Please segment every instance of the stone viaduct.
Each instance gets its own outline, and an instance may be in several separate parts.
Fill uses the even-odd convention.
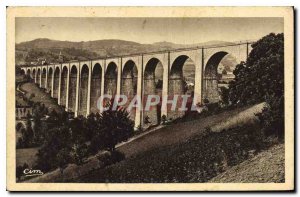
[[[117,57],[112,57],[96,59],[86,61],[68,62],[59,64],[24,66],[21,68],[23,73],[28,75],[42,88],[51,93],[51,97],[56,98],[59,105],[65,106],[66,111],[70,111],[74,112],[75,116],[82,115],[86,116],[92,112],[97,112],[97,101],[100,96],[105,94],[116,95],[124,94],[131,98],[135,95],[139,95],[142,99],[146,94],[155,94],[155,70],[158,64],[162,65],[163,69],[163,83],[161,92],[162,96],[171,96],[177,94],[183,94],[183,65],[189,57],[193,62],[195,67],[194,92],[195,103],[201,104],[206,97],[210,102],[214,102],[218,100],[218,94],[217,67],[224,56],[230,54],[236,58],[237,62],[246,61],[248,55],[251,49],[251,44],[248,42],[238,42],[233,44],[206,46],[140,54],[135,54]],[[143,126],[146,112],[142,110],[136,110],[131,113],[131,117],[135,120],[135,127]],[[161,108],[156,110],[158,114],[156,122],[159,123],[160,117],[164,115],[168,118],[175,116],[168,109],[160,107]],[[144,104],[144,99],[141,100]]]

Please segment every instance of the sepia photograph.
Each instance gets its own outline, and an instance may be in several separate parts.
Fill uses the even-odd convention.
[[[7,73],[7,190],[12,191],[181,191],[294,190],[294,48],[293,7],[82,7],[7,7],[7,16]]]

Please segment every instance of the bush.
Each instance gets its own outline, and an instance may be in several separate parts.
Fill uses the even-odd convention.
[[[284,100],[283,96],[279,98],[273,95],[271,96],[268,95],[266,99],[267,101],[267,105],[263,108],[262,113],[257,114],[257,116],[258,116],[264,133],[269,136],[272,135],[277,136],[280,140],[284,140]]]
[[[120,152],[115,150],[116,151],[110,152],[105,152],[99,155],[97,158],[101,164],[102,162],[103,164],[102,168],[106,167],[107,166],[121,161],[125,159],[125,157],[124,153]]]
[[[37,154],[37,157],[36,168],[41,170],[44,172],[58,168],[56,167],[64,168],[67,164],[72,162],[72,158],[70,155],[71,149],[72,151],[71,134],[67,127],[57,127],[59,128],[54,128],[49,130],[48,134],[46,136],[45,141],[43,145],[39,150]]]
[[[127,109],[123,109],[115,110],[110,109],[102,112],[99,118],[98,124],[100,128],[96,128],[95,139],[92,143],[103,144],[104,147],[109,149],[112,153],[115,149],[116,144],[125,141],[130,137],[133,135],[134,127],[134,122],[130,119],[129,114],[126,110]],[[91,145],[94,146],[95,148],[95,145]]]
[[[80,165],[84,163],[84,160],[89,154],[88,150],[88,146],[87,145],[83,143],[84,144],[75,144],[73,147],[73,154],[74,162],[78,165]]]
[[[116,150],[117,151],[113,151],[111,154],[111,157],[112,163],[116,163],[121,161],[125,159],[125,157],[124,153],[121,152]]]

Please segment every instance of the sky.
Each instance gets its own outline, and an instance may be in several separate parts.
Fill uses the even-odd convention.
[[[86,41],[108,39],[118,39],[136,42],[146,44],[165,41],[180,44],[192,44],[210,41],[233,41],[256,40],[272,32],[279,33],[283,33],[283,18],[102,18],[98,18],[50,17],[23,17],[21,18],[16,18],[16,43],[33,40],[39,38],[46,38],[65,41]]]

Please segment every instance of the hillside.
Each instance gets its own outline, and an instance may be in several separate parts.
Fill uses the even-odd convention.
[[[190,171],[190,176],[197,178],[197,173],[191,170],[199,164],[197,158],[201,159],[205,152],[202,152],[205,145],[205,151],[213,143],[218,145],[214,151],[220,152],[217,148],[226,148],[220,145],[224,143],[229,145],[234,148],[231,152],[236,154],[228,157],[234,157],[233,162],[239,162],[245,157],[235,150],[242,150],[235,142],[236,137],[241,138],[243,147],[243,152],[255,149],[255,144],[253,141],[252,129],[245,132],[245,130],[229,132],[215,132],[208,134],[205,128],[222,123],[224,119],[236,119],[236,124],[240,124],[241,116],[247,119],[252,118],[249,116],[254,116],[254,112],[261,110],[261,105],[256,105],[249,108],[241,108],[228,111],[191,121],[187,122],[183,122],[157,129],[137,136],[125,143],[119,144],[117,149],[126,155],[126,159],[121,162],[103,169],[96,156],[89,158],[89,162],[77,167],[75,164],[71,164],[63,171],[63,176],[59,170],[52,171],[35,179],[30,180],[30,182],[61,182],[63,178],[65,180],[73,179],[77,182],[105,182],[106,177],[110,182],[148,182],[152,180],[160,180],[159,182],[169,181],[172,182],[177,180],[170,180],[173,175],[179,182],[186,178],[191,182],[196,180],[191,179],[180,173],[183,170],[178,168],[183,168]],[[236,161],[235,155],[238,155],[240,160]],[[249,117],[244,116],[247,110]],[[230,161],[227,165],[233,165]],[[205,181],[201,177],[201,182]],[[202,168],[200,164],[199,170]],[[173,173],[178,170],[178,173]],[[163,175],[160,177],[153,177]]]
[[[26,97],[30,100],[35,103],[43,103],[48,109],[50,113],[53,109],[54,110],[59,113],[60,113],[63,111],[62,107],[58,105],[54,99],[50,97],[50,95],[46,93],[35,84],[30,82],[28,82],[20,85],[20,90],[23,92],[25,92],[25,97]]]
[[[122,40],[115,40],[111,39],[105,40],[100,40],[81,42],[62,41],[46,39],[47,38],[42,38],[20,43],[16,45],[16,64],[23,64],[35,61],[39,58],[45,58],[51,62],[57,62],[60,51],[63,54],[66,61],[71,60],[83,60],[92,59],[100,57],[107,57],[124,55],[129,54],[152,52],[157,51],[174,49],[206,45],[225,44],[230,42],[218,41],[213,41],[202,43],[195,44],[191,45],[175,44],[170,42],[158,42],[151,44],[143,44],[135,42]]]
[[[284,182],[285,178],[285,168],[284,163],[285,165],[284,152],[284,144],[279,144],[274,146],[267,150],[263,151],[252,158],[249,159],[236,166],[235,166],[213,178],[208,182],[217,183],[230,183],[228,182],[235,183],[254,183],[273,182],[277,183],[278,182]]]

